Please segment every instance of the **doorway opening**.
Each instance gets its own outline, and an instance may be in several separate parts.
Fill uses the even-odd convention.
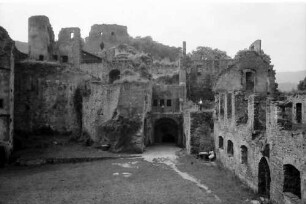
[[[270,171],[269,166],[267,161],[264,157],[260,160],[259,164],[258,177],[258,194],[264,197],[269,198],[270,198],[270,184],[271,180],[270,175]]]
[[[178,141],[178,132],[179,128],[177,124],[173,119],[167,118],[163,118],[156,121],[154,127],[154,143],[177,143]]]

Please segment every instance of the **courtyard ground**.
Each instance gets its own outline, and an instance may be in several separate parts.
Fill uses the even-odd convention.
[[[214,204],[219,203],[230,204],[251,203],[258,197],[228,171],[224,170],[213,162],[205,162],[187,154],[182,150],[174,146],[164,146],[155,146],[148,148],[146,152],[138,157],[134,157],[111,158],[104,160],[80,163],[54,164],[49,164],[38,166],[9,166],[0,170],[0,203],[20,203],[24,204],[47,203],[102,203],[127,204],[131,203],[135,204],[150,203],[154,204],[159,203],[194,204],[198,203],[205,204]]]

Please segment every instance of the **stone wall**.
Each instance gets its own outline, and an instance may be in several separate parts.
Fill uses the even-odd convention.
[[[120,117],[127,118],[125,119],[139,118],[141,122],[141,126],[132,137],[131,141],[127,141],[124,148],[120,146],[112,151],[143,151],[144,147],[144,122],[147,112],[149,112],[151,108],[152,87],[151,83],[136,82],[124,83],[118,83],[106,85],[100,82],[92,82],[89,87],[90,93],[89,95],[84,97],[83,102],[83,132],[85,132],[96,142],[105,143],[109,142],[108,136],[103,129],[104,125],[111,120],[116,121]],[[115,137],[120,141],[121,136],[116,134]],[[114,144],[117,141],[113,141]]]
[[[14,77],[15,61],[13,52],[14,50],[14,43],[10,37],[5,29],[0,26],[0,145],[1,149],[0,154],[0,163],[1,167],[4,163],[4,160],[8,158],[13,147],[13,140],[14,122],[13,124],[14,116],[13,112],[14,110]]]
[[[85,38],[84,50],[88,51],[89,52],[97,54],[97,55],[102,56],[103,50],[106,49],[116,46],[122,43],[126,43],[128,42],[130,37],[129,36],[127,32],[127,28],[128,27],[114,24],[96,24],[91,27],[91,30],[88,37]]]
[[[117,109],[120,95],[120,91],[121,89],[120,84],[104,85],[100,82],[92,82],[88,84],[88,88],[90,91],[90,95],[83,97],[83,132],[85,132],[95,141],[100,141],[102,136],[99,133],[99,127],[105,122],[112,119],[116,110]]]
[[[90,77],[84,73],[74,70],[74,68],[61,65],[56,63],[46,62],[25,61],[16,64],[15,81],[16,90],[15,95],[15,124],[18,124],[16,131],[19,132],[38,132],[43,129],[49,129],[49,130],[61,133],[76,133],[81,127],[77,119],[76,105],[75,102],[75,94],[77,89],[83,81],[88,80]]]
[[[269,118],[269,123],[267,123],[267,142],[271,145],[270,154],[271,182],[271,197],[274,202],[282,204],[287,202],[284,200],[289,200],[293,203],[294,200],[299,200],[300,203],[306,203],[306,165],[305,161],[306,149],[305,130],[306,128],[305,123],[300,126],[294,130],[284,130],[284,128],[277,123],[277,103],[271,103],[269,109],[272,111],[268,114]],[[284,183],[284,165],[288,164],[294,166],[300,173],[301,198],[299,198],[295,195],[288,193],[284,193],[283,189]],[[304,96],[300,96],[301,99]]]
[[[167,113],[168,112],[180,112],[181,108],[180,109],[181,104],[180,104],[184,97],[184,88],[183,86],[175,85],[155,85],[153,86],[152,107],[152,111],[155,112]]]

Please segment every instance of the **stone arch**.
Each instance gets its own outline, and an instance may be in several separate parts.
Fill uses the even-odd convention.
[[[115,81],[119,79],[120,79],[120,71],[116,69],[115,69],[109,72],[109,83],[111,84]]]
[[[170,118],[159,118],[154,124],[154,143],[173,143],[177,144],[178,143],[179,135],[179,126],[177,122],[174,119]]]
[[[300,171],[294,166],[290,164],[287,164],[283,166],[284,174],[283,188],[283,192],[288,192],[293,194],[300,198],[301,198],[301,182]]]
[[[270,182],[271,184],[270,169],[268,163],[265,157],[262,157],[259,163],[258,172],[258,194],[264,197],[269,198],[270,198]]]

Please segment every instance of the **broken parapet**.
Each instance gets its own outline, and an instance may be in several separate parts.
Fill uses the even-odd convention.
[[[53,50],[54,38],[54,33],[48,17],[44,16],[33,16],[28,19],[28,38],[29,56],[31,59],[42,60],[40,61],[46,60],[50,60],[52,55]]]
[[[56,55],[54,55],[55,60],[59,59],[60,62],[65,63],[70,63],[74,65],[77,69],[79,67],[81,59],[81,37],[80,28],[75,27],[72,27],[68,28],[62,28],[60,32],[59,33],[57,45],[57,51]]]
[[[118,25],[114,24],[96,24],[91,27],[91,30],[88,37],[86,37],[85,42],[84,49],[87,51],[98,54],[102,52],[102,50],[107,49],[120,44],[128,42],[130,37],[127,31],[127,27],[125,26]]]
[[[252,43],[249,47],[249,50],[251,50],[255,51],[259,53],[261,53],[261,40],[256,40],[256,41]]]

